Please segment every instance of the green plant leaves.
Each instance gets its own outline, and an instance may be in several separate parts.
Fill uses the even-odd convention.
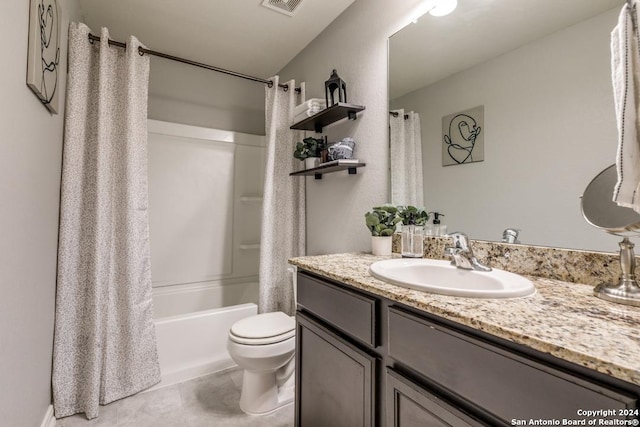
[[[430,214],[423,208],[408,205],[406,206],[397,206],[386,204],[377,207],[373,207],[372,211],[365,213],[365,222],[367,227],[370,231],[372,236],[390,236],[395,232],[396,224],[401,222],[405,225],[417,225],[421,226],[427,223]]]
[[[381,205],[383,206],[373,207],[372,211],[365,213],[365,222],[367,227],[370,231],[372,236],[391,236],[395,231],[396,224],[402,220],[397,216],[398,210],[394,205]]]
[[[429,215],[424,208],[418,208],[414,206],[408,205],[406,206],[398,206],[398,214],[401,219],[403,225],[418,225],[420,226],[425,225],[429,218]]]
[[[320,138],[306,137],[308,138],[304,138],[302,142],[297,142],[295,150],[293,154],[295,158],[302,160],[311,157],[321,157],[321,151],[327,148],[324,139]]]

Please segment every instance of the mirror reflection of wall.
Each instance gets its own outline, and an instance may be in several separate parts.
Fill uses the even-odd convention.
[[[427,209],[445,213],[449,230],[461,230],[474,239],[499,241],[505,228],[521,229],[519,240],[526,244],[608,251],[617,251],[617,239],[590,227],[582,218],[579,199],[585,187],[596,174],[615,160],[617,140],[611,81],[610,33],[616,24],[623,0],[494,0],[490,2],[459,0],[457,10],[441,19],[425,15],[415,24],[411,24],[390,38],[390,110],[413,111],[420,116],[424,203]],[[442,167],[442,120],[446,115],[484,105],[484,162]],[[392,166],[392,180],[398,178]]]

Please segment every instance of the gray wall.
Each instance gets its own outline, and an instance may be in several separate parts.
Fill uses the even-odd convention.
[[[60,115],[51,115],[26,85],[29,1],[21,0],[3,0],[0,4],[0,15],[4,24],[0,27],[0,39],[4,45],[3,64],[0,68],[1,93],[0,106],[0,127],[2,134],[0,142],[0,236],[0,287],[3,293],[0,302],[0,424],[8,426],[39,426],[51,401],[51,371],[58,226],[59,195],[63,126],[64,95],[60,99]],[[64,18],[61,58],[62,66],[61,81],[64,94],[66,76],[67,30],[70,16],[76,20],[80,9],[76,0],[59,0]]]
[[[463,230],[476,239],[499,240],[505,227],[521,228],[520,240],[527,244],[614,252],[620,239],[596,229],[583,220],[579,197],[593,177],[615,161],[617,142],[610,63],[610,32],[617,22],[619,7],[538,40],[392,101],[393,107],[420,113],[422,129],[425,203],[429,209],[443,212],[450,231]],[[442,117],[484,104],[485,161],[461,166],[442,167]]]
[[[324,98],[324,82],[328,79],[332,69],[337,69],[340,76],[347,84],[348,101],[365,106],[366,110],[360,113],[356,122],[341,122],[325,129],[330,141],[339,140],[346,136],[352,136],[356,141],[356,157],[365,161],[368,165],[353,176],[348,176],[346,172],[324,175],[322,180],[307,178],[307,254],[370,250],[370,235],[364,224],[364,213],[373,206],[386,202],[389,198],[387,55],[387,38],[409,22],[410,15],[417,7],[419,0],[407,0],[400,2],[392,2],[381,0],[357,0],[279,73],[283,80],[306,81],[307,98],[316,97]]]
[[[159,58],[152,57],[150,75],[148,117],[152,119],[260,135],[264,135],[265,117],[264,84],[259,83]],[[162,51],[162,46],[153,48]],[[131,29],[131,33],[135,35],[135,29]]]
[[[50,382],[54,311],[59,194],[62,144],[63,107],[58,115],[51,116],[25,84],[28,18],[28,2],[23,0],[5,0],[0,3],[0,13],[5,24],[0,28],[0,35],[6,49],[4,66],[0,68],[3,96],[0,105],[2,140],[0,144],[0,249],[0,279],[3,295],[0,299],[0,417],[3,424],[14,426],[39,426],[51,399]],[[363,224],[363,213],[369,207],[387,200],[388,163],[387,158],[387,37],[408,22],[407,16],[419,1],[409,0],[392,8],[383,0],[358,0],[348,10],[282,71],[282,77],[307,81],[309,96],[323,96],[323,84],[332,68],[337,68],[349,85],[350,100],[367,106],[367,111],[354,123],[336,125],[330,129],[330,137],[339,139],[348,135],[354,136],[359,143],[359,155],[370,164],[356,177],[328,175],[320,182],[310,181],[308,188],[310,253],[369,248],[368,232]],[[245,82],[176,64],[160,65],[160,60],[154,60],[150,93],[149,117],[158,119],[253,133],[264,133],[264,90],[259,83]],[[60,0],[65,20],[80,20],[77,0]],[[66,42],[60,55],[66,72]],[[331,216],[337,214],[345,219],[336,222]]]
[[[151,56],[149,88],[148,118],[157,120],[253,134],[264,135],[264,111],[265,107],[264,96],[264,84],[250,81],[162,58]],[[95,11],[83,19],[96,35],[102,26],[109,28],[112,38],[122,41],[133,35],[150,49],[162,52],[170,51],[168,46],[159,45],[152,39],[148,39],[141,33],[157,31],[154,26],[141,25],[140,21],[132,20],[117,22],[112,21],[119,14],[103,16],[96,15]],[[190,60],[189,54],[172,53]],[[210,65],[217,66],[221,65],[213,60]]]

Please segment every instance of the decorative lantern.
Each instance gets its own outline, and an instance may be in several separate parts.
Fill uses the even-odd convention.
[[[326,105],[328,109],[330,107],[338,102],[347,102],[346,83],[338,76],[337,72],[334,68],[329,79],[325,83],[325,91]],[[338,91],[338,95],[337,100],[335,93],[336,89]]]

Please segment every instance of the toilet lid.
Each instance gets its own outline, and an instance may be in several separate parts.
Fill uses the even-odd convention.
[[[274,312],[270,313],[266,313],[253,316],[240,320],[234,323],[230,330],[231,334],[239,338],[254,339],[259,339],[277,337],[288,333],[294,331],[295,327],[295,319],[282,312]]]

